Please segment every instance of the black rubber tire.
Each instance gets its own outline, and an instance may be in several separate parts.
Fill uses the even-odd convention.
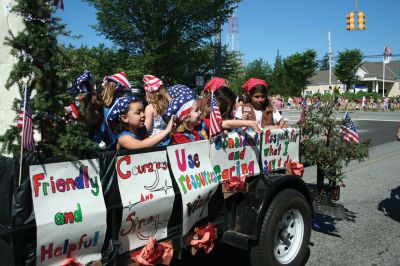
[[[309,243],[311,232],[311,208],[308,202],[302,194],[296,190],[290,188],[282,191],[274,198],[265,214],[261,227],[258,243],[252,246],[250,252],[250,260],[252,266],[281,265],[303,265],[309,249]],[[302,216],[304,224],[304,233],[301,246],[295,258],[289,264],[282,264],[275,258],[274,251],[274,243],[275,231],[277,230],[277,226],[284,213],[291,209],[297,209]]]

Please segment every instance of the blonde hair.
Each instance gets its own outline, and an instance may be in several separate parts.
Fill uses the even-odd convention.
[[[265,108],[265,112],[268,113],[273,113],[274,111],[274,110],[273,106],[269,105]]]
[[[111,105],[113,101],[115,89],[116,87],[116,83],[112,82],[108,82],[104,85],[104,89],[102,93],[101,92],[101,97],[105,106],[107,107]]]
[[[281,96],[279,94],[275,96],[276,100],[281,100]]]
[[[183,120],[178,121],[176,124],[175,130],[174,131],[179,133],[192,130],[193,128],[190,124],[190,114],[189,114],[185,116]]]
[[[146,101],[153,106],[156,111],[158,115],[163,115],[167,109],[169,104],[168,97],[166,90],[163,87],[158,90],[153,92],[151,92],[147,93],[145,97]]]

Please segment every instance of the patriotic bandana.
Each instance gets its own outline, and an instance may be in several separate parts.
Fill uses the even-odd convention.
[[[163,87],[163,82],[159,79],[157,77],[150,75],[144,75],[143,82],[144,80],[144,89],[146,93],[154,92],[158,90],[162,85]]]
[[[116,89],[122,89],[127,90],[131,88],[127,75],[126,76],[125,72],[119,72],[119,73],[109,76],[104,77],[103,82],[103,86],[104,86],[110,81],[112,81],[116,83],[117,84]]]
[[[92,81],[92,76],[90,71],[86,71],[85,73],[79,76],[75,79],[73,87],[69,89],[69,93],[72,95],[77,95],[75,94],[81,93],[83,94],[88,93],[88,89],[86,87],[83,83]]]
[[[206,92],[211,92],[215,91],[221,87],[225,86],[226,84],[226,83],[225,79],[217,77],[214,77],[205,85],[204,90]]]
[[[182,119],[190,112],[195,99],[195,95],[193,91],[185,85],[178,84],[172,86],[168,88],[168,92],[171,96],[173,98],[168,107],[166,112],[163,116],[163,120],[168,120],[172,115],[176,115],[176,119]]]
[[[264,85],[262,86],[268,87],[268,84],[265,80],[253,78],[249,78],[242,87],[246,92],[249,92],[254,86],[259,85]]]
[[[122,97],[117,99],[110,109],[108,114],[106,118],[109,123],[109,121],[116,122],[117,122],[119,118],[120,114],[127,110],[127,109],[129,105],[135,98],[133,96],[129,96],[127,97]]]

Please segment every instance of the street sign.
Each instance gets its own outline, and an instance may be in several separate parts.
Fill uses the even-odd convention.
[[[204,83],[204,77],[202,76],[196,76],[196,86],[199,87],[203,87]]]

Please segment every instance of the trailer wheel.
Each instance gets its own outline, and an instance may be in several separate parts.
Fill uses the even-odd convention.
[[[303,195],[294,189],[285,189],[278,194],[273,200],[265,214],[261,228],[258,243],[252,246],[250,252],[251,263],[253,266],[276,265],[301,265],[307,255],[311,231],[311,209],[309,204]]]

